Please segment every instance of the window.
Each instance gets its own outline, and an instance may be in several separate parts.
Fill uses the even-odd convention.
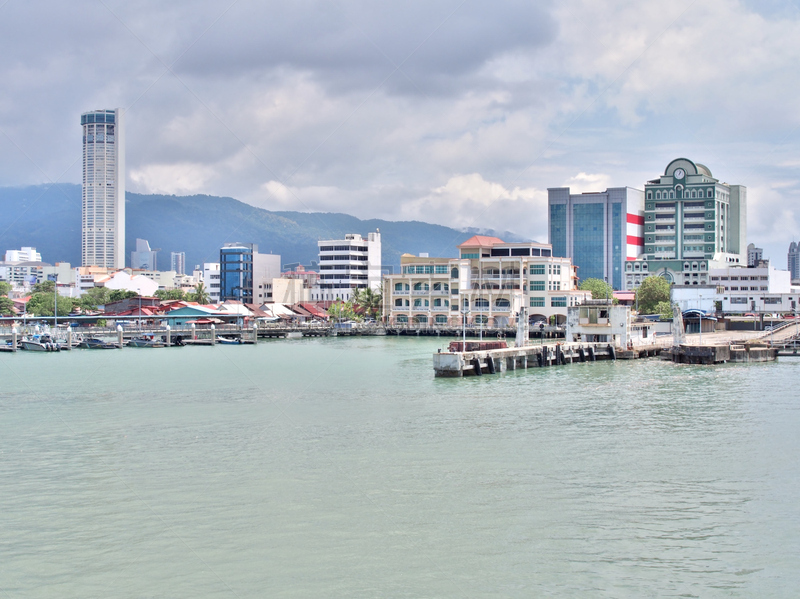
[[[457,279],[459,276],[459,269],[454,267],[454,268],[451,269],[451,278],[453,279]]]
[[[551,307],[567,307],[567,299],[564,295],[564,297],[552,297],[551,300]]]
[[[495,301],[495,307],[500,308],[509,308],[510,306],[510,302],[508,299],[504,298],[497,298]]]
[[[435,274],[447,274],[447,265],[435,265]]]
[[[488,317],[485,315],[476,315],[474,318],[474,322],[477,324],[484,324],[484,325],[488,323]]]
[[[530,265],[530,274],[533,275],[544,275],[545,273],[545,265],[541,264]]]
[[[545,305],[545,298],[543,297],[531,297],[530,300],[530,307],[544,307]]]
[[[530,248],[511,248],[511,256],[529,256],[530,254]]]
[[[545,289],[545,281],[531,281],[530,284],[530,291],[544,291]]]
[[[462,252],[461,257],[463,259],[476,259],[480,257],[478,253],[468,253]]]
[[[487,308],[489,307],[489,303],[488,299],[482,298],[476,298],[474,301],[474,306],[477,308]]]
[[[447,317],[444,315],[436,315],[435,320],[436,324],[446,324],[447,322]]]
[[[402,307],[403,305],[403,300],[402,298],[398,298],[396,299],[395,300],[395,304],[394,302],[395,307]]]

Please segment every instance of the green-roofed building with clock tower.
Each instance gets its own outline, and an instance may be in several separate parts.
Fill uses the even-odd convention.
[[[745,186],[720,183],[705,166],[685,158],[677,158],[668,164],[663,175],[645,184],[644,254],[641,259],[626,262],[625,289],[635,289],[647,275],[657,274],[678,285],[708,285],[708,269],[736,265],[746,265],[746,190]]]

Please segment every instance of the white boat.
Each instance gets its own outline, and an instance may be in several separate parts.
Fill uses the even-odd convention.
[[[21,341],[21,349],[29,351],[41,351],[45,352],[60,351],[62,347],[48,334],[38,334],[24,337]]]

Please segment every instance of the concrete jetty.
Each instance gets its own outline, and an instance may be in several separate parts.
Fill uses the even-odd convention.
[[[743,344],[729,343],[727,344],[703,345],[693,345],[683,344],[666,349],[662,353],[662,359],[670,360],[676,363],[693,364],[715,364],[731,362],[736,363],[766,362],[773,361],[778,357],[779,349],[765,344]]]
[[[471,375],[495,374],[510,370],[545,367],[602,360],[633,359],[658,356],[665,346],[654,344],[626,349],[606,343],[556,343],[471,351],[441,351],[433,355],[434,372],[436,377],[461,377]]]

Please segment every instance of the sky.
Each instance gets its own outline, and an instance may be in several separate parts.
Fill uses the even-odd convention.
[[[641,189],[675,158],[684,157],[706,165],[718,180],[748,187],[748,238],[782,269],[790,241],[800,239],[800,0],[735,1],[731,0],[609,0],[509,1],[433,0],[390,3],[339,0],[282,2],[237,0],[155,2],[151,0],[0,1],[0,186],[81,181],[81,112],[121,107],[126,111],[127,189],[142,193],[223,195],[271,210],[343,212],[362,218],[424,221],[456,227],[489,228],[547,242],[547,188],[569,186],[575,193],[625,185]]]

